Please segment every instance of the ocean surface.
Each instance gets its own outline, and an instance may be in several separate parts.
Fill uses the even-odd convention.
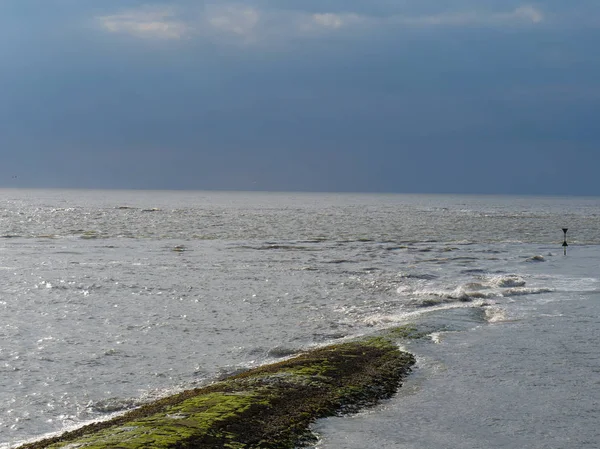
[[[278,360],[304,349],[412,323],[427,331],[427,338],[400,343],[417,357],[417,365],[395,398],[357,414],[316,422],[317,449],[582,448],[600,448],[600,198],[262,193],[134,191],[0,190],[0,448],[7,449],[22,442],[110,416],[172,392],[205,384],[239,370]],[[568,253],[564,256],[562,228],[568,228]]]

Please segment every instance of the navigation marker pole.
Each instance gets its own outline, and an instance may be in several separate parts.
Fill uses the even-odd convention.
[[[568,229],[569,228],[562,228],[562,229],[564,233],[564,241],[562,245],[564,249],[564,254],[566,257],[567,253],[567,248],[568,244],[567,243],[566,236]]]

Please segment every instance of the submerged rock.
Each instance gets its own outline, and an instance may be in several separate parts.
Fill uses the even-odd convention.
[[[111,420],[92,424],[56,437],[24,445],[19,449],[64,448],[87,448],[91,449],[118,448],[126,449],[157,448],[294,448],[299,441],[310,436],[309,425],[319,418],[355,411],[394,394],[415,361],[412,355],[401,351],[389,339],[373,337],[366,339],[329,346],[309,351],[288,360],[244,372],[203,388],[190,390],[150,403]]]

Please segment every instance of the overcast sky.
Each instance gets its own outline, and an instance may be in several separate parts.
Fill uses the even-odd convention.
[[[600,0],[548,0],[529,3],[516,0],[279,0],[212,1],[64,0],[0,0],[0,187],[53,187],[450,193],[499,193],[600,195]]]

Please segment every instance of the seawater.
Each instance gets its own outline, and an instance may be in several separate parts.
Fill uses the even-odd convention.
[[[205,384],[237,371],[280,359],[307,348],[367,334],[409,322],[429,331],[426,339],[402,342],[417,358],[416,368],[394,399],[356,415],[317,422],[318,448],[529,448],[598,447],[600,409],[598,340],[600,336],[600,198],[473,197],[467,196],[40,190],[0,190],[0,448],[110,416],[175,391]],[[568,227],[568,254],[563,256],[562,227]]]

